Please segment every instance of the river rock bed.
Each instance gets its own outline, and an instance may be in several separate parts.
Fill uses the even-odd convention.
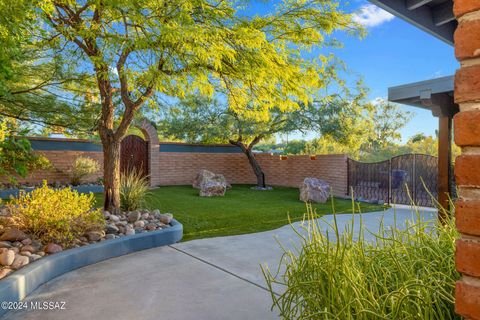
[[[164,229],[169,227],[173,217],[170,213],[161,214],[159,210],[135,210],[137,211],[126,212],[116,215],[111,214],[107,211],[102,212],[106,222],[104,230],[100,231],[91,231],[86,233],[81,237],[75,239],[72,248],[81,247],[99,242],[118,238],[130,235]],[[64,249],[61,245],[54,243],[42,243],[17,228],[0,226],[0,279],[4,278],[13,272],[45,256],[63,251]],[[1,216],[5,217],[2,212]]]

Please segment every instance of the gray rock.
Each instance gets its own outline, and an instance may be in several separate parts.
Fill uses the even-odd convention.
[[[26,265],[29,264],[30,260],[29,257],[21,255],[16,255],[14,260],[12,264],[11,263],[11,268],[17,270]]]
[[[94,242],[98,241],[105,236],[105,232],[103,230],[101,231],[88,231],[86,235],[89,241]]]
[[[300,200],[304,202],[326,203],[329,198],[330,194],[330,186],[325,181],[315,178],[305,178],[303,182],[300,186]]]
[[[0,236],[0,241],[12,241],[10,242],[17,241],[21,241],[28,238],[28,237],[25,233],[20,230],[16,228],[7,228],[4,233]]]
[[[133,211],[128,214],[128,221],[129,223],[133,223],[139,220],[141,215],[139,211]]]
[[[165,214],[161,214],[159,218],[159,221],[164,224],[170,224],[171,220],[172,222],[173,216],[171,214],[167,213]]]
[[[141,218],[143,220],[148,220],[150,218],[150,214],[148,213],[142,213]]]
[[[210,182],[216,182],[217,184],[224,185],[226,189],[231,187],[230,185],[222,174],[216,174],[210,171],[203,169],[198,172],[198,173],[195,179],[192,184],[193,188],[202,189],[203,189],[204,185]]]
[[[32,242],[33,241],[29,238],[23,240],[20,242],[24,245],[30,245]]]
[[[6,241],[0,241],[0,248],[11,248],[12,246],[12,244],[10,242]]]
[[[112,224],[110,224],[106,226],[105,230],[106,234],[115,234],[119,232],[119,228],[116,226]]]
[[[1,253],[0,254],[0,264],[4,266],[11,266],[15,258],[15,253],[14,251],[9,249],[3,248]]]
[[[226,191],[226,185],[221,182],[217,181],[207,181],[202,184],[201,187],[199,194],[202,197],[207,197],[224,196]]]
[[[117,237],[113,234],[106,234],[105,239],[107,240],[111,240],[116,238]]]
[[[41,256],[36,254],[32,254],[29,258],[31,259],[29,260],[35,261],[43,257]]]
[[[161,213],[159,209],[154,209],[156,210],[153,210],[151,214],[153,215],[155,219],[159,219]]]
[[[125,231],[125,235],[133,235],[135,234],[135,230],[131,227],[129,227],[127,226]]]
[[[145,226],[145,222],[142,220],[138,220],[140,221],[136,221],[134,224],[134,228],[137,229],[143,229]]]
[[[116,215],[110,215],[109,220],[113,222],[118,222],[120,221],[120,217]]]

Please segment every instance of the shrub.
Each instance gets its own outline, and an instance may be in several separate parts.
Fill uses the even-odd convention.
[[[142,175],[140,171],[134,169],[124,174],[121,175],[120,184],[120,197],[121,207],[123,210],[130,211],[135,210],[145,205],[145,199],[149,192],[149,182],[147,177]]]
[[[405,229],[380,227],[377,234],[368,233],[373,239],[365,239],[366,230],[361,224],[358,239],[354,239],[353,225],[341,235],[336,224],[336,216],[330,229],[335,233],[329,236],[321,230],[312,209],[308,207],[308,221],[305,226],[308,236],[302,236],[302,248],[295,254],[285,250],[286,259],[281,262],[286,271],[282,276],[274,275],[265,267],[263,271],[272,294],[274,305],[279,308],[281,316],[286,319],[448,319],[460,318],[454,313],[454,286],[459,274],[455,271],[454,256],[454,242],[458,236],[453,220],[443,226],[435,222],[422,221],[417,211],[417,220],[406,224]],[[278,296],[273,293],[273,285],[284,286],[285,292]]]
[[[93,159],[86,157],[80,157],[76,158],[70,171],[70,180],[71,184],[75,186],[80,184],[81,179],[91,174],[93,174],[99,171],[99,165],[97,161]]]
[[[34,190],[29,193],[22,194],[17,198],[12,199],[7,205],[12,215],[12,222],[14,226],[38,239],[44,243],[53,242],[69,247],[73,244],[73,240],[83,235],[88,231],[103,229],[105,223],[101,209],[94,209],[95,198],[93,194],[81,194],[69,188],[57,189],[49,188],[45,181],[43,186]]]

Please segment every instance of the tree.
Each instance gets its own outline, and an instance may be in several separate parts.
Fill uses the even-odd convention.
[[[137,0],[46,0],[40,2],[35,12],[39,14],[37,39],[68,62],[64,68],[75,71],[88,84],[93,79],[96,86],[88,88],[98,100],[99,108],[96,127],[103,145],[104,163],[105,208],[116,211],[119,207],[120,144],[136,113],[143,107],[158,108],[153,97],[164,95],[181,98],[192,93],[211,95],[216,91],[223,92],[230,108],[243,116],[255,119],[266,119],[271,109],[287,110],[297,107],[297,101],[308,103],[312,93],[324,86],[324,74],[328,64],[328,57],[311,60],[302,59],[300,52],[329,44],[328,35],[337,30],[357,31],[351,20],[351,16],[340,11],[336,2],[323,0],[309,0],[305,1],[287,0],[277,5],[271,14],[251,16],[237,13],[240,6],[234,1],[217,0],[165,1]]]
[[[343,94],[332,94],[307,104],[299,103],[297,107],[289,110],[283,110],[279,108],[270,109],[267,119],[252,119],[234,111],[228,105],[216,99],[212,100],[200,96],[190,97],[171,107],[164,115],[158,127],[164,135],[173,137],[190,142],[212,143],[217,142],[226,142],[239,147],[246,156],[256,177],[258,187],[265,187],[265,175],[253,151],[255,146],[262,141],[280,133],[303,132],[315,132],[344,143],[352,143],[352,135],[358,136],[367,133],[369,129],[366,119],[367,112],[370,105],[362,103],[365,94],[361,87],[357,93],[351,93],[346,87]]]
[[[11,118],[0,118],[0,176],[7,176],[11,184],[16,184],[17,180],[16,175],[25,178],[30,171],[41,168],[44,169],[50,167],[50,162],[43,156],[35,154],[32,149],[29,140],[23,137],[22,136],[27,132],[21,129],[16,120]]]

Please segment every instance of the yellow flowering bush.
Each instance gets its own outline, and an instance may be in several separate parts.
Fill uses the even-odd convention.
[[[43,186],[12,200],[7,205],[11,213],[11,220],[14,226],[45,243],[54,242],[62,245],[68,247],[72,245],[74,239],[83,236],[87,231],[98,230],[104,227],[105,221],[101,210],[93,208],[95,202],[93,193],[87,194],[81,194],[76,191],[69,188],[57,189],[49,188],[45,181]]]

